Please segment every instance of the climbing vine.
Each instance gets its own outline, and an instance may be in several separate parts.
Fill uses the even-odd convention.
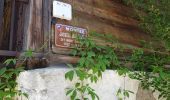
[[[143,0],[122,0],[124,1],[126,5],[131,6],[133,7],[136,13],[135,14],[138,20],[139,20],[139,24],[144,31],[149,34],[153,37],[160,42],[162,41],[162,45],[168,52],[170,49],[170,17],[170,1],[168,0],[147,0],[149,1]]]
[[[135,18],[139,21],[139,25],[147,34],[151,36],[154,42],[148,42],[141,40],[141,44],[143,44],[143,48],[147,48],[151,51],[146,53],[146,49],[137,48],[129,46],[125,46],[121,44],[111,36],[100,34],[93,33],[86,38],[80,37],[76,40],[80,42],[79,47],[75,47],[72,52],[72,55],[80,57],[80,59],[76,65],[67,65],[73,69],[66,73],[65,77],[71,81],[78,76],[79,81],[74,84],[76,85],[72,88],[68,88],[67,95],[69,95],[72,100],[88,100],[89,95],[91,96],[92,100],[99,99],[99,98],[95,92],[90,86],[90,82],[95,83],[102,77],[102,73],[108,68],[109,69],[117,70],[118,74],[121,76],[129,76],[129,78],[137,80],[141,82],[141,86],[144,89],[148,89],[154,92],[159,91],[159,99],[162,98],[169,100],[170,96],[170,69],[169,71],[170,54],[166,51],[170,51],[170,8],[170,1],[168,0],[123,0],[125,4],[134,8],[135,14]],[[123,95],[125,97],[129,97],[129,93],[133,93],[132,91],[121,89],[117,90],[117,96]],[[100,44],[94,40],[94,35],[101,39],[105,40],[106,43]],[[131,49],[129,50],[133,51],[128,54],[126,53],[126,49]],[[118,99],[123,100],[123,96]],[[159,53],[161,52],[165,52],[167,53]]]
[[[153,92],[158,91],[160,92],[159,98],[166,98],[166,99],[170,98],[170,72],[167,68],[166,70],[166,65],[170,60],[170,56],[168,55],[162,55],[156,52],[151,52],[147,53],[142,49],[126,46],[115,46],[115,43],[119,43],[116,40],[115,42],[111,36],[110,36],[94,33],[88,36],[89,37],[83,38],[80,37],[76,40],[80,42],[78,47],[76,46],[72,51],[72,55],[80,57],[79,61],[76,65],[72,65],[68,64],[68,65],[72,70],[69,71],[65,74],[65,78],[70,80],[71,81],[78,78],[78,81],[76,81],[75,86],[71,88],[68,88],[66,93],[69,97],[70,95],[71,100],[88,100],[89,95],[90,95],[92,100],[99,99],[98,95],[95,92],[90,85],[90,83],[96,83],[101,77],[102,79],[102,74],[107,68],[111,69],[116,70],[120,76],[128,76],[132,79],[135,79],[140,81],[143,88],[144,89],[149,89],[153,91]],[[121,93],[122,94],[127,97],[129,97],[129,93],[133,93],[133,91],[126,90],[122,89],[118,89],[117,95],[118,97]],[[101,37],[99,38],[103,37],[105,41],[106,40],[104,44],[100,44],[96,42],[95,43],[94,36]],[[132,50],[131,54],[126,55],[124,51],[128,48]]]

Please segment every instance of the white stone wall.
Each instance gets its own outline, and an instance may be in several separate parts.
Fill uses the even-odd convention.
[[[65,80],[64,74],[70,69],[53,66],[53,67],[46,68],[33,70],[22,72],[18,78],[19,88],[20,89],[24,92],[28,94],[29,96],[28,100],[69,100],[69,96],[68,98],[65,94],[66,92],[66,88],[70,87],[73,85],[74,81],[72,82]],[[120,87],[123,88],[125,87],[125,89],[130,90],[134,92],[134,94],[130,94],[130,98],[126,98],[126,100],[146,100],[144,99],[137,99],[142,97],[136,97],[136,95],[138,91],[139,82],[135,80],[132,80],[127,77],[126,78],[118,76],[116,72],[117,71],[107,70],[107,71],[103,73],[103,78],[96,84],[91,84],[91,85],[95,90],[98,95],[99,95],[100,99],[101,100],[118,100],[117,96],[116,98],[116,93],[117,91]],[[23,97],[19,97],[18,99],[21,100],[27,100],[27,99]]]

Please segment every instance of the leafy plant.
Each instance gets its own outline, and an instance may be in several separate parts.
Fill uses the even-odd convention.
[[[116,94],[116,95],[118,98],[118,100],[125,100],[125,98],[129,98],[130,94],[133,94],[134,92],[127,90],[119,88]]]
[[[140,22],[139,24],[144,31],[149,34],[157,40],[162,41],[166,50],[170,51],[170,23],[169,25],[170,20],[169,15],[170,17],[170,9],[169,11],[170,5],[170,1],[168,0],[147,0],[149,1],[143,0],[122,0],[126,3],[125,4],[132,6],[136,12],[137,18],[138,18]]]
[[[23,93],[19,90],[17,90],[17,84],[16,79],[18,76],[20,72],[24,71],[24,67],[21,65],[25,62],[24,61],[19,65],[17,65],[17,61],[19,61],[19,59],[11,58],[12,59],[7,59],[4,63],[5,67],[4,65],[0,70],[0,100],[13,100],[15,96],[22,95],[26,96],[27,97],[29,96],[25,93]],[[25,59],[28,58],[30,58],[32,56],[32,52],[28,51],[29,52],[25,52]],[[15,66],[15,68],[13,67],[11,66]]]
[[[87,100],[89,96],[86,95],[90,95],[93,100],[98,99],[99,99],[97,95],[90,86],[88,82],[94,83],[98,82],[99,79],[102,78],[102,72],[103,72],[108,68],[110,68],[116,70],[120,76],[128,76],[133,79],[139,80],[141,82],[141,86],[145,89],[152,89],[154,93],[154,91],[159,91],[160,93],[159,98],[163,97],[164,98],[168,99],[170,95],[170,80],[169,78],[170,74],[169,70],[165,69],[165,65],[170,61],[170,56],[168,55],[161,55],[158,53],[154,52],[146,53],[141,49],[133,48],[133,52],[131,54],[125,55],[125,47],[122,48],[122,46],[116,47],[113,46],[115,42],[116,41],[109,40],[109,38],[113,38],[111,37],[105,37],[105,35],[101,36],[100,34],[101,37],[107,38],[108,41],[106,42],[110,45],[95,44],[97,43],[92,39],[94,38],[90,36],[86,38],[82,38],[78,37],[77,40],[79,42],[79,46],[74,48],[72,51],[72,55],[75,56],[79,56],[80,58],[78,62],[75,66],[68,64],[68,65],[72,70],[68,71],[65,75],[65,78],[70,80],[71,82],[76,76],[78,79],[73,88],[71,88],[67,89],[67,95],[70,96],[71,100]],[[117,95],[122,94],[124,94],[125,97],[129,97],[129,92],[131,93],[130,91],[126,90],[119,90]],[[85,92],[85,87],[90,89],[86,91]],[[152,52],[153,47],[151,45],[150,48]],[[115,51],[119,49],[120,50],[119,52]]]

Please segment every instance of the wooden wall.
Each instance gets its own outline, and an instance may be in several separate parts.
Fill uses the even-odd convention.
[[[58,20],[58,23],[63,23],[86,28],[89,30],[87,31],[95,31],[104,34],[112,34],[118,39],[122,42],[128,44],[139,46],[139,40],[142,39],[146,39],[147,37],[138,27],[138,21],[133,18],[133,9],[130,8],[116,1],[121,1],[119,0],[61,0],[68,3],[72,5],[73,9],[73,20],[69,22],[70,21],[66,21]]]
[[[57,23],[75,26],[85,28],[90,32],[91,31],[95,31],[102,34],[111,34],[121,42],[125,44],[131,45],[135,46],[140,47],[140,45],[139,41],[142,40],[147,40],[150,38],[146,34],[139,29],[138,25],[138,21],[133,18],[133,9],[126,6],[121,3],[121,0],[58,0],[68,3],[72,5],[73,9],[73,19],[70,21],[63,20],[59,19],[56,19]],[[16,4],[15,11],[15,22],[14,24],[15,28],[14,33],[17,38],[14,43],[18,46],[16,50],[21,51],[29,50],[30,49],[36,52],[40,52],[44,54],[49,53],[47,54],[51,54],[50,58],[55,59],[61,62],[69,57],[64,56],[62,55],[67,53],[62,49],[59,49],[55,47],[54,42],[54,29],[52,25],[51,26],[52,12],[52,1],[54,0],[14,0],[16,1],[15,6]],[[54,56],[56,52],[57,53],[55,58]],[[39,49],[43,47],[45,48],[41,49]]]
[[[9,44],[10,36],[9,38],[10,34],[10,26],[11,18],[12,2],[10,1],[6,1],[2,0],[1,2],[0,0],[0,11],[1,9],[0,14],[0,49],[3,50],[8,50],[9,48]]]
[[[140,47],[140,40],[148,40],[149,38],[145,33],[140,30],[138,26],[138,21],[134,18],[133,14],[134,15],[133,9],[122,4],[121,0],[60,0],[62,1],[71,4],[73,8],[73,18],[71,21],[67,21],[59,19],[57,19],[57,23],[76,26],[85,28],[89,31],[88,32],[94,31],[103,34],[111,34],[122,43],[134,46]],[[68,53],[68,49],[62,48],[56,48],[56,46],[54,44],[54,36],[52,33],[52,46],[53,52],[57,53],[61,53],[64,54]]]
[[[136,46],[140,46],[139,41],[139,40],[144,39],[144,40],[148,39],[148,36],[138,28],[138,21],[136,20],[132,17],[133,11],[132,9],[124,5],[119,2],[116,2],[119,0],[59,0],[70,4],[71,4],[73,8],[73,19],[70,21],[63,20],[57,19],[57,23],[76,26],[81,27],[88,29],[89,33],[91,31],[95,31],[104,34],[111,34],[114,36],[123,43],[132,45]],[[26,37],[25,39],[26,49],[32,49],[36,51],[37,51],[39,47],[43,46],[44,42],[49,40],[48,39],[48,35],[52,34],[52,41],[53,39],[53,33],[51,28],[50,30],[51,17],[52,3],[48,0],[29,0],[29,4],[28,2],[26,9],[25,7],[25,14],[24,25],[20,25],[24,27],[24,32]]]

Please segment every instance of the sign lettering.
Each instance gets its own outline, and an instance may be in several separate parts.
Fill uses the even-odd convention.
[[[76,36],[78,36],[78,35],[82,37],[86,37],[87,35],[87,31],[86,29],[72,26],[59,24],[56,24],[55,27],[55,44],[57,47],[70,48],[76,45],[77,44],[75,40]]]

